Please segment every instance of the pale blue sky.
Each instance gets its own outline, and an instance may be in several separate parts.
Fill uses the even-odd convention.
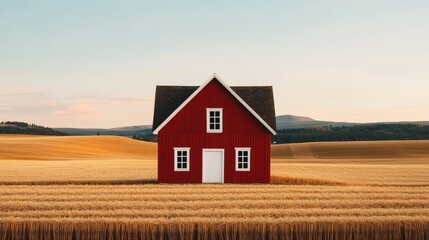
[[[216,71],[228,85],[272,85],[274,89],[277,115],[286,114],[302,115],[324,120],[364,122],[414,120],[429,120],[429,1],[396,1],[380,0],[344,1],[340,0],[320,1],[65,1],[34,0],[28,1],[2,0],[0,4],[0,120],[19,120],[54,127],[111,127],[131,125],[152,124],[155,85],[200,85]]]

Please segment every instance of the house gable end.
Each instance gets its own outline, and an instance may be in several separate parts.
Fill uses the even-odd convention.
[[[227,135],[231,137],[235,134],[242,136],[241,134],[269,134],[270,132],[239,102],[217,81],[212,81],[201,91],[185,106],[160,130],[159,135],[169,134],[173,138],[180,138],[189,139],[189,135],[200,136],[206,135],[213,139],[222,138]],[[209,125],[207,121],[209,120],[208,113],[213,110],[221,110],[222,131],[212,131],[208,129]]]
[[[275,128],[275,122],[274,105],[272,93],[272,87],[259,87],[259,92],[265,91],[264,96],[270,99],[266,106],[259,107],[258,113],[243,100],[240,96],[242,96],[248,100],[254,100],[252,103],[260,102],[259,96],[255,95],[254,88],[248,87],[234,87],[232,88],[228,86],[216,76],[214,76],[198,88],[194,87],[172,87],[168,89],[171,93],[171,98],[176,101],[170,101],[167,93],[167,99],[162,100],[169,103],[170,110],[176,105],[180,105],[166,118],[165,118],[169,110],[165,110],[156,103],[155,106],[154,123],[153,127],[154,129],[153,133],[156,134],[165,126],[210,83],[216,80],[223,88],[233,96],[234,100],[238,102],[258,121],[272,134],[276,135]],[[168,91],[165,89],[157,89],[157,94],[161,94],[165,95],[165,92],[163,93],[160,91]],[[263,119],[268,119],[270,124],[269,124]],[[262,113],[264,118],[257,114]],[[164,118],[165,119],[161,124],[160,121]],[[186,98],[183,102],[179,100]],[[254,107],[259,105],[252,104]],[[157,95],[155,99],[159,100]]]

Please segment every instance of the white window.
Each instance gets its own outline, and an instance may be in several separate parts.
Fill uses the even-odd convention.
[[[174,148],[174,170],[177,171],[189,171],[190,157],[190,148]]]
[[[250,171],[250,158],[251,148],[235,148],[236,156],[236,171]]]
[[[223,128],[222,119],[222,108],[208,108],[207,111],[207,133],[222,133]]]

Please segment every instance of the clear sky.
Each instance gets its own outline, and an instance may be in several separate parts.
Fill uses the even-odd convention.
[[[155,85],[200,85],[215,72],[229,85],[273,85],[275,93],[276,115],[289,114],[307,116],[322,120],[365,122],[415,120],[429,120],[429,1],[365,0],[243,1],[106,1],[2,0],[0,4],[0,121],[17,120],[53,127],[112,127],[148,124],[152,122]]]

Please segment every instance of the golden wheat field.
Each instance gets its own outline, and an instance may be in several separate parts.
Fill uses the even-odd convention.
[[[272,150],[272,185],[203,185],[199,184],[177,185],[152,184],[156,179],[156,144],[141,142],[119,137],[68,137],[0,136],[0,239],[298,239],[429,239],[429,141],[400,141],[333,143],[318,143],[275,145]]]

